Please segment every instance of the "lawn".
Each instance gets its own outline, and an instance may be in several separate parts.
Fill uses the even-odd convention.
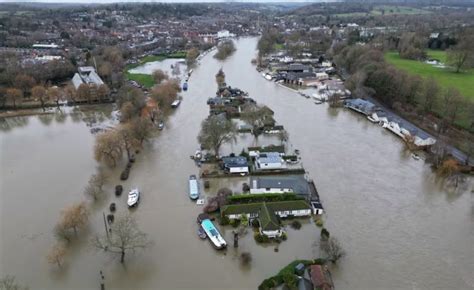
[[[368,15],[382,15],[382,10],[384,10],[384,15],[409,15],[424,14],[431,13],[430,11],[412,7],[406,6],[379,5],[374,7],[370,13],[362,12],[345,13],[339,14],[335,14],[335,16],[342,17],[363,17]]]
[[[446,68],[440,68],[419,61],[403,59],[399,56],[398,52],[387,52],[385,55],[385,60],[400,69],[404,70],[409,73],[419,75],[425,78],[429,77],[433,77],[442,88],[454,87],[458,89],[463,96],[474,102],[474,70],[459,73],[455,73],[452,69]],[[446,60],[446,54],[444,51],[428,50],[428,54],[430,58],[437,59],[443,62]],[[458,124],[466,128],[470,123],[467,115],[462,114],[459,119]],[[439,107],[435,109],[439,114],[442,110]]]
[[[128,80],[133,80],[137,82],[141,85],[147,88],[151,88],[155,84],[153,79],[151,75],[145,74],[134,74],[129,72],[130,69],[134,68],[149,62],[161,61],[167,58],[186,58],[186,52],[182,51],[169,54],[157,55],[148,55],[140,59],[139,63],[127,65],[125,71],[126,76]]]

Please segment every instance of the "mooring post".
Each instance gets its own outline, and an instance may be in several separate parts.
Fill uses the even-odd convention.
[[[234,248],[237,248],[238,246],[238,234],[235,230],[233,233],[234,233]]]
[[[105,229],[106,233],[107,239],[109,239],[109,233],[107,223],[106,217],[104,212],[103,211],[103,216]]]
[[[101,288],[101,290],[105,290],[105,285],[104,280],[105,278],[103,274],[102,269],[100,272],[101,280],[100,284]]]

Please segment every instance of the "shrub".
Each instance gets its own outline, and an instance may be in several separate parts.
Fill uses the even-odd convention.
[[[329,239],[330,235],[329,231],[325,228],[323,228],[321,229],[321,233],[320,235],[322,240],[326,240]]]
[[[284,232],[283,232],[280,238],[281,238],[282,241],[286,241],[287,239],[287,234]]]
[[[255,233],[254,238],[257,243],[267,243],[271,240],[265,235],[263,235],[259,233]]]
[[[240,220],[238,219],[234,219],[230,221],[230,223],[232,227],[237,228],[240,224]]]
[[[252,256],[250,252],[245,252],[241,253],[240,257],[240,261],[243,266],[246,266],[250,264],[252,260]]]
[[[294,229],[299,230],[302,226],[301,222],[297,220],[295,220],[291,222],[290,226]]]
[[[245,192],[249,192],[250,190],[250,186],[246,183],[245,182],[242,186],[242,191]]]
[[[318,217],[315,219],[315,222],[316,226],[321,227],[322,227],[324,223],[323,222],[322,218]]]
[[[253,228],[257,229],[258,228],[260,227],[259,220],[257,219],[253,219],[251,223]]]
[[[219,223],[222,227],[223,226],[229,225],[230,221],[228,217],[226,216],[222,216],[219,221]]]

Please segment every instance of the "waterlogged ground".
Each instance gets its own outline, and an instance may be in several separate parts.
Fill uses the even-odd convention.
[[[292,148],[300,149],[304,166],[316,183],[326,210],[326,226],[343,244],[348,255],[332,271],[337,289],[472,289],[474,285],[474,205],[471,191],[472,182],[464,186],[465,190],[447,191],[423,162],[413,160],[398,139],[380,127],[351,112],[343,110],[330,110],[262,78],[249,62],[255,55],[256,39],[241,39],[236,43],[237,51],[223,63],[208,55],[204,57],[189,81],[189,91],[183,93],[183,103],[170,118],[161,134],[142,150],[127,182],[122,183],[125,189],[138,185],[143,193],[142,203],[132,213],[154,244],[147,251],[128,256],[124,267],[112,256],[92,250],[88,242],[90,235],[104,232],[102,215],[111,201],[118,202],[118,214],[127,212],[125,196],[116,198],[112,193],[121,169],[109,171],[109,199],[91,207],[91,226],[69,249],[64,269],[60,271],[48,265],[45,257],[54,240],[52,230],[62,208],[83,199],[82,189],[97,166],[92,151],[94,138],[90,131],[95,120],[108,120],[112,115],[108,109],[102,114],[94,113],[91,121],[87,114],[70,114],[59,118],[55,115],[13,118],[0,122],[0,273],[16,275],[18,280],[34,289],[98,289],[100,281],[99,271],[104,270],[106,289],[255,289],[260,282],[295,258],[310,258],[317,255],[318,229],[308,221],[299,231],[288,229],[289,240],[281,244],[277,253],[270,247],[256,245],[250,232],[241,242],[237,251],[231,247],[225,252],[215,252],[207,241],[200,240],[196,234],[196,216],[202,210],[187,198],[187,180],[190,174],[198,174],[198,169],[189,157],[198,147],[196,139],[201,120],[209,114],[205,100],[215,92],[215,74],[222,66],[228,83],[248,91],[258,102],[270,106],[275,112],[275,119],[289,130]],[[236,257],[240,251],[250,251],[254,259],[250,268],[241,268]],[[240,151],[242,145],[230,145],[223,147],[223,152]],[[224,184],[220,180],[211,182],[210,194]],[[253,144],[251,135],[241,136],[241,143]],[[222,230],[227,240],[231,241],[231,227]],[[231,180],[231,187],[238,188],[243,180]],[[278,143],[268,139],[260,142]]]

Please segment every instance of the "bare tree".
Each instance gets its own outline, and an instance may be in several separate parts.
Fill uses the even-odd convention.
[[[120,121],[123,122],[127,122],[133,118],[138,115],[138,111],[136,107],[130,102],[126,101],[128,102],[123,103],[121,107],[120,108]]]
[[[91,93],[89,85],[82,83],[84,84],[80,84],[76,91],[76,95],[79,100],[85,100],[90,101]]]
[[[168,74],[163,71],[164,70],[158,69],[154,71],[153,70],[152,76],[156,84],[160,84],[163,81],[168,79],[169,78]]]
[[[265,125],[274,125],[275,122],[273,118],[273,111],[264,105],[263,107],[253,104],[248,104],[243,107],[241,115],[242,120],[243,120],[252,127],[252,133],[257,141],[259,136],[263,133],[263,129]]]
[[[64,258],[66,254],[66,247],[62,244],[61,243],[53,246],[47,256],[47,259],[48,263],[58,265],[56,266],[61,267],[64,261]]]
[[[15,277],[13,276],[8,275],[3,277],[0,280],[0,290],[28,290],[28,287],[26,287],[22,286],[15,281]]]
[[[107,180],[106,176],[103,172],[103,171],[99,170],[98,173],[91,175],[91,176],[84,190],[85,195],[90,197],[95,201],[99,200],[104,194],[103,186]]]
[[[6,91],[6,99],[12,103],[13,103],[13,107],[16,108],[16,105],[22,101],[23,99],[23,93],[20,89],[12,88],[8,88]]]
[[[46,92],[47,96],[48,99],[53,100],[56,104],[59,109],[60,105],[59,103],[63,100],[63,94],[59,88],[55,86],[51,86],[53,87],[49,87]]]
[[[222,67],[218,72],[215,77],[216,78],[216,82],[218,86],[218,88],[225,86],[226,81],[225,80],[225,74],[222,69]]]
[[[345,252],[339,242],[335,237],[330,236],[327,241],[322,241],[321,243],[321,247],[328,257],[329,258],[327,259],[333,263],[337,263],[337,261],[345,255]]]
[[[139,143],[141,145],[152,137],[152,132],[153,124],[150,120],[150,119],[143,117],[138,117],[140,118],[135,118],[128,123],[129,129],[133,134],[133,138],[135,138]]]
[[[85,204],[86,203],[82,202],[68,207],[61,212],[61,218],[54,230],[54,232],[57,238],[63,239],[69,242],[71,239],[71,235],[73,232],[76,237],[79,230],[84,228],[87,226],[89,213]]]
[[[131,160],[133,151],[141,146],[141,143],[137,136],[138,135],[136,131],[134,131],[135,128],[132,123],[128,123],[126,124],[122,124],[118,130],[120,136],[121,136],[122,140],[122,144],[124,149],[127,154],[127,157],[129,161]]]
[[[179,84],[176,80],[172,79],[173,80],[168,80],[163,82],[152,90],[151,97],[157,102],[159,107],[161,111],[166,112],[171,109],[171,105],[176,99],[178,94],[181,90]]]
[[[43,111],[45,111],[45,104],[47,97],[46,89],[42,86],[40,85],[36,85],[38,86],[33,87],[31,91],[31,94],[34,99],[38,99],[40,101]]]
[[[14,80],[14,86],[22,91],[24,95],[28,95],[31,91],[31,89],[35,84],[36,83],[35,79],[28,75],[24,74],[20,74],[16,76]]]
[[[196,59],[199,55],[199,49],[195,47],[189,49],[186,54],[186,63],[188,67],[192,67],[195,66],[196,62]]]
[[[112,167],[116,166],[117,162],[122,156],[123,153],[122,148],[122,138],[116,130],[109,130],[102,133],[97,136],[94,149],[94,153],[96,161],[103,161],[107,164]]]
[[[474,31],[466,31],[466,33],[462,34],[458,44],[450,48],[447,52],[447,63],[453,66],[457,74],[463,69],[468,68],[474,64],[474,37],[472,34]]]
[[[110,94],[110,91],[107,85],[106,84],[102,84],[98,86],[97,91],[97,96],[100,101],[104,101],[106,97]]]
[[[212,115],[202,122],[201,126],[201,130],[198,136],[198,140],[204,148],[214,150],[215,155],[218,156],[220,147],[223,143],[235,140],[237,129],[236,125],[232,121],[227,119],[223,115],[215,116],[217,115]]]
[[[92,244],[97,248],[116,254],[120,254],[120,262],[124,264],[126,253],[140,249],[144,249],[151,245],[151,243],[145,233],[140,230],[134,218],[128,214],[117,218],[111,227],[109,236],[97,236],[92,239]]]
[[[453,182],[454,186],[458,187],[459,182],[460,178],[460,167],[457,161],[451,158],[442,162],[440,166],[437,170],[438,175],[444,178],[448,181]]]
[[[422,98],[423,96],[423,104],[422,102],[424,112],[427,113],[431,111],[432,111],[434,105],[438,97],[440,89],[436,81],[432,76],[425,81],[425,86],[424,88]]]

